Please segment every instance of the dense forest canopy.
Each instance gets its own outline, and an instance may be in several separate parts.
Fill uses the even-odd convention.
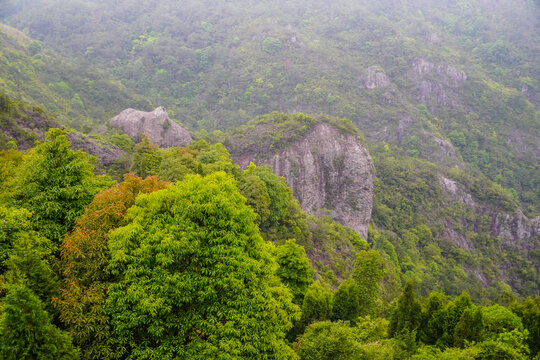
[[[540,135],[540,4],[537,0],[375,1],[205,0],[201,1],[141,0],[3,0],[0,4],[0,358],[11,359],[337,359],[538,359],[540,355]],[[338,154],[315,175],[327,197],[324,208],[309,214],[290,182],[269,165],[236,162],[246,149],[260,151],[254,155],[292,154],[302,143],[315,158],[331,151],[308,142],[317,129],[326,129],[364,149],[371,181],[369,205],[345,199],[358,208],[372,209],[365,236],[333,220],[337,195],[331,191],[330,177],[342,188],[358,179],[331,177],[331,168],[342,174],[346,155]],[[113,127],[107,120],[127,108],[148,111],[163,105],[170,116],[155,133],[167,133],[173,120],[188,128],[194,141],[189,145],[159,148],[148,133],[129,136],[126,129]],[[288,176],[301,178],[302,164],[290,163]]]

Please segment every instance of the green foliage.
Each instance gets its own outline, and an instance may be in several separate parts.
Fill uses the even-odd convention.
[[[154,175],[158,173],[161,160],[159,150],[157,145],[151,144],[149,139],[147,135],[143,134],[141,142],[136,145],[135,144],[132,161],[132,165],[130,171],[139,176],[145,178]]]
[[[397,337],[403,334],[409,334],[416,333],[421,323],[422,307],[418,300],[416,300],[413,290],[413,285],[412,281],[407,281],[402,293],[398,299],[397,304],[390,321],[389,332],[389,337]]]
[[[307,327],[305,334],[300,338],[299,343],[298,354],[301,360],[328,360],[341,359],[345,360],[362,359],[363,350],[359,343],[355,339],[355,335],[353,329],[341,323],[327,322],[316,322]]]
[[[109,184],[102,179],[96,178],[92,172],[93,166],[88,155],[80,151],[70,151],[70,143],[60,129],[52,129],[47,132],[47,141],[40,143],[26,160],[16,188],[16,197],[19,205],[33,212],[33,222],[36,228],[55,244],[59,244],[63,235],[70,231],[75,221],[83,212],[84,208],[92,199],[99,189]]]
[[[282,44],[280,40],[276,38],[272,37],[266,37],[262,43],[262,47],[263,51],[268,52],[266,53],[272,54],[277,52],[281,50],[282,46]]]
[[[284,244],[277,247],[276,254],[276,260],[279,266],[277,273],[283,284],[289,287],[294,297],[293,302],[300,305],[303,303],[304,296],[309,286],[313,281],[314,271],[306,254],[304,247],[297,244],[295,239],[289,239]]]
[[[527,342],[532,356],[537,355],[540,351],[540,297],[530,298],[530,297],[521,301],[512,303],[509,308],[520,317],[524,327],[529,332],[529,336]]]
[[[64,280],[60,295],[53,303],[60,313],[60,319],[69,331],[75,344],[81,348],[81,359],[118,359],[122,354],[115,349],[116,344],[111,332],[109,316],[105,312],[104,307],[108,286],[114,279],[107,269],[110,259],[110,254],[108,244],[110,231],[126,224],[125,216],[128,209],[134,205],[136,197],[142,193],[148,193],[165,188],[167,184],[154,177],[150,177],[144,180],[128,173],[123,182],[109,189],[100,191],[89,205],[85,208],[85,212],[78,220],[73,232],[68,235],[61,246],[61,261],[60,265]]]
[[[318,280],[309,286],[305,294],[302,306],[302,314],[301,323],[304,328],[314,322],[319,321],[330,320],[332,313],[332,295],[329,289]]]
[[[333,302],[332,320],[337,320],[348,321],[351,325],[355,325],[360,312],[360,298],[357,283],[352,280],[346,280],[340,284],[337,290],[333,295]]]
[[[7,284],[23,284],[40,300],[44,307],[50,314],[54,314],[51,302],[51,298],[58,295],[58,286],[57,279],[51,268],[52,256],[52,246],[51,241],[28,229],[19,229],[18,233],[10,239],[12,247],[9,253],[9,257],[5,262],[7,269],[5,273]]]
[[[486,333],[487,340],[496,339],[500,334],[516,330],[522,332],[524,330],[522,322],[520,318],[510,310],[500,305],[493,305],[482,308],[482,315]]]
[[[52,359],[72,360],[78,358],[78,352],[72,345],[68,334],[61,331],[52,324],[48,313],[44,310],[40,301],[24,284],[10,285],[4,302],[4,308],[0,320],[0,357],[7,360],[32,359]]]
[[[484,325],[482,313],[482,309],[468,309],[468,308],[463,311],[460,320],[456,326],[454,332],[454,347],[464,348],[470,343],[476,343],[481,342],[484,328]]]
[[[292,303],[292,296],[275,275],[277,265],[254,225],[255,215],[238,191],[235,182],[224,173],[215,173],[207,177],[191,176],[165,190],[139,196],[134,207],[129,212],[127,225],[112,232],[110,241],[111,257],[109,269],[117,279],[109,288],[106,310],[111,317],[112,328],[128,358],[172,358],[176,357],[199,359],[211,357],[232,358],[289,358],[293,355],[283,339],[298,311]]]
[[[358,289],[360,308],[360,315],[374,314],[376,303],[377,303],[380,283],[384,276],[383,262],[378,251],[374,250],[361,250],[356,255],[354,262],[354,268],[351,277],[355,282]]]

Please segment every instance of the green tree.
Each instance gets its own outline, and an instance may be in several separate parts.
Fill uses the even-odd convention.
[[[520,317],[505,307],[498,305],[491,305],[482,309],[483,320],[485,327],[486,336],[488,340],[496,339],[499,334],[516,330],[523,333],[524,328]]]
[[[110,231],[126,224],[125,216],[129,208],[134,205],[136,197],[142,193],[148,193],[165,188],[167,184],[154,177],[149,177],[144,180],[132,174],[125,174],[123,182],[98,193],[94,199],[86,208],[82,217],[78,219],[74,231],[67,236],[61,247],[61,268],[64,279],[60,297],[55,300],[55,306],[60,312],[60,319],[69,331],[75,344],[81,348],[81,358],[86,359],[117,359],[121,354],[116,351],[110,328],[110,320],[104,310],[107,288],[114,279],[107,270],[110,258],[108,244]]]
[[[127,225],[110,233],[111,259],[109,269],[117,279],[109,288],[106,308],[111,317],[112,329],[128,359],[166,359],[179,358],[202,359],[212,358],[231,359],[235,358],[258,359],[291,358],[295,356],[284,340],[286,332],[292,327],[292,320],[298,316],[298,307],[292,303],[292,295],[275,274],[277,266],[268,246],[262,239],[254,222],[255,214],[245,203],[245,198],[239,193],[234,180],[221,171],[203,178],[199,175],[189,175],[182,181],[164,190],[138,196],[135,205],[129,212]]]
[[[419,339],[426,344],[434,345],[437,341],[444,333],[445,298],[444,294],[440,292],[431,292],[427,301],[426,307],[422,314],[422,319],[421,326],[419,330]]]
[[[158,146],[151,143],[147,135],[143,134],[141,142],[135,145],[132,160],[132,165],[130,171],[143,178],[158,174],[161,160],[161,155]]]
[[[375,311],[375,306],[378,300],[380,283],[384,276],[384,263],[378,251],[374,250],[360,250],[356,255],[354,262],[354,266],[351,278],[356,282],[358,289],[360,305],[360,316],[371,314]]]
[[[463,311],[460,320],[456,326],[454,332],[454,347],[464,348],[470,343],[476,343],[480,342],[482,338],[482,334],[484,325],[482,315],[482,310],[477,308],[476,309],[472,308],[470,309],[468,308]]]
[[[19,205],[28,209],[33,213],[33,223],[38,230],[55,244],[59,244],[63,235],[70,231],[75,221],[83,212],[85,207],[93,198],[100,188],[104,187],[109,183],[103,179],[96,178],[93,173],[92,158],[80,150],[74,151],[70,149],[70,143],[61,129],[53,128],[46,133],[46,141],[38,144],[26,161],[17,185],[16,195]]]
[[[473,305],[469,295],[465,290],[463,293],[446,306],[444,313],[440,314],[441,316],[437,318],[444,326],[444,331],[441,337],[437,341],[437,345],[445,347],[449,347],[453,346],[454,342],[454,335],[455,329],[462,317],[463,312],[467,309],[471,309]]]
[[[403,333],[411,333],[416,332],[420,324],[422,312],[422,307],[418,300],[416,300],[413,289],[413,284],[411,280],[408,280],[404,288],[402,293],[398,299],[397,306],[392,314],[389,329],[389,337],[395,337]]]
[[[249,169],[255,166],[252,162],[239,181],[238,187],[240,191],[247,199],[247,203],[255,212],[258,215],[257,222],[259,224],[265,223],[270,215],[270,198],[265,184],[257,175],[247,174]]]
[[[351,325],[355,324],[360,313],[360,301],[357,284],[352,280],[349,279],[342,282],[336,291],[333,296],[333,303],[332,320],[338,320],[349,321]]]
[[[69,336],[51,324],[49,314],[44,310],[40,301],[25,284],[13,284],[9,286],[7,294],[3,302],[4,307],[0,322],[0,358],[7,360],[54,360],[58,359],[71,360],[78,358],[78,351],[72,345]]]
[[[520,317],[525,328],[529,333],[529,337],[527,341],[532,356],[540,354],[540,297],[533,298],[529,297],[519,302],[513,302],[509,308]]]
[[[332,295],[329,289],[324,284],[319,281],[316,281],[308,287],[304,299],[302,306],[302,315],[301,322],[304,327],[316,321],[322,321],[330,319],[332,311]]]
[[[363,352],[360,344],[356,339],[355,334],[353,329],[344,324],[326,321],[324,322],[316,322],[308,326],[305,333],[300,338],[299,343],[298,354],[301,360],[332,360],[336,359],[345,360],[351,360],[362,359]]]
[[[277,262],[279,266],[277,273],[283,284],[289,287],[294,297],[294,303],[301,305],[308,287],[313,281],[314,271],[306,254],[303,246],[296,244],[296,239],[288,239],[285,244],[277,247],[276,256]]]

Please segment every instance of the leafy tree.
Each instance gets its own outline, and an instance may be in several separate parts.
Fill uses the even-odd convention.
[[[519,351],[519,349],[515,347],[511,344],[505,342],[492,340],[484,342],[479,345],[480,351],[478,355],[473,359],[478,360],[523,360],[527,359],[527,356]]]
[[[360,250],[355,256],[353,272],[351,278],[356,282],[358,289],[360,305],[360,315],[373,314],[378,297],[380,283],[384,276],[383,262],[378,251],[374,250]]]
[[[144,180],[131,174],[126,174],[123,182],[98,193],[92,202],[87,206],[83,215],[77,222],[74,231],[68,235],[61,247],[61,267],[64,278],[64,285],[61,291],[61,297],[55,300],[55,305],[60,311],[60,319],[69,331],[75,344],[81,348],[82,359],[113,359],[119,356],[111,342],[112,336],[108,317],[103,309],[106,298],[106,290],[114,279],[107,270],[110,259],[110,254],[108,246],[110,231],[126,224],[125,216],[129,208],[135,204],[135,199],[139,194],[148,193],[165,188],[168,184],[153,177],[149,177]]]
[[[463,293],[446,306],[443,314],[438,318],[444,325],[444,331],[442,336],[436,341],[439,346],[451,347],[454,342],[454,334],[456,327],[460,321],[462,317],[463,312],[467,309],[471,309],[473,305],[469,295],[467,292],[463,292]]]
[[[6,262],[13,247],[13,243],[15,238],[23,234],[31,229],[31,223],[29,219],[31,215],[26,209],[19,209],[0,206],[0,275],[4,273],[7,269],[7,265]]]
[[[283,284],[289,287],[294,297],[294,303],[301,305],[308,287],[313,281],[314,271],[306,254],[304,247],[297,244],[295,239],[288,239],[285,244],[277,247],[276,255],[276,259],[279,266],[277,273]]]
[[[421,326],[419,330],[419,339],[426,344],[434,345],[440,337],[444,334],[445,306],[445,297],[443,293],[439,292],[432,292],[429,296],[426,307],[422,314],[422,319]]]
[[[93,198],[100,188],[105,187],[108,181],[94,177],[92,161],[88,155],[81,151],[74,151],[70,149],[70,143],[61,129],[51,128],[46,135],[47,140],[37,145],[33,152],[26,160],[17,187],[17,197],[19,205],[28,209],[33,213],[33,221],[37,229],[55,244],[59,244],[63,235],[70,231],[75,221],[83,212],[85,207]]]
[[[19,233],[12,241],[13,247],[8,258],[5,263],[8,269],[6,273],[6,279],[9,284],[19,284],[24,283],[43,304],[46,310],[53,315],[53,310],[51,302],[51,298],[57,295],[58,287],[58,281],[50,266],[51,258],[51,241],[32,231]]]
[[[246,173],[255,166],[252,162],[244,173],[244,174],[239,180],[238,187],[240,191],[247,199],[247,203],[255,212],[258,216],[257,221],[258,224],[265,223],[270,215],[270,197],[267,190],[266,185],[258,176]]]
[[[323,322],[316,322],[308,326],[304,335],[300,336],[298,354],[301,360],[328,360],[341,359],[346,360],[361,359],[363,354],[362,348],[359,343],[355,338],[355,334],[353,329],[344,324],[327,321]]]
[[[3,302],[4,307],[0,322],[0,358],[7,360],[33,359],[54,360],[58,359],[67,360],[78,359],[78,351],[74,348],[68,335],[52,325],[49,315],[43,308],[37,296],[23,284],[14,284],[9,286],[7,294]]]
[[[302,306],[302,315],[301,322],[304,327],[316,321],[322,321],[331,319],[332,309],[332,295],[329,289],[319,281],[316,281],[308,287],[304,299]]]
[[[524,328],[521,319],[509,309],[499,305],[491,305],[482,309],[483,321],[485,326],[486,336],[488,339],[495,339],[500,334],[514,330],[523,332]]]
[[[509,308],[520,317],[525,328],[529,333],[529,337],[527,341],[532,356],[540,354],[540,297],[531,298],[529,297],[521,301],[512,303]]]
[[[454,347],[458,347],[462,348],[466,347],[470,343],[476,343],[481,341],[482,337],[482,333],[484,326],[481,309],[468,308],[463,311],[460,320],[456,326],[454,332]]]
[[[150,143],[150,141],[147,135],[143,133],[141,142],[135,145],[132,160],[132,165],[130,171],[143,178],[154,175],[158,173],[161,160],[161,155],[158,146]]]
[[[337,290],[333,296],[333,305],[332,320],[338,320],[349,321],[351,325],[354,325],[360,313],[360,301],[357,284],[354,281],[349,279],[341,283]]]
[[[393,313],[390,321],[389,336],[395,337],[402,333],[411,333],[416,332],[420,324],[422,308],[420,302],[414,298],[413,285],[412,281],[408,280],[397,302],[397,306]]]
[[[199,359],[214,358],[231,359],[235,358],[258,359],[290,358],[294,355],[283,339],[298,314],[298,307],[292,304],[292,296],[275,275],[277,265],[253,222],[255,215],[238,191],[234,180],[222,171],[203,178],[199,175],[187,175],[184,180],[161,191],[139,196],[134,207],[129,212],[127,225],[110,233],[111,260],[108,269],[118,279],[109,287],[106,309],[111,318],[112,329],[120,344],[117,349],[125,353],[126,357],[139,359],[158,358],[164,359],[181,358]]]

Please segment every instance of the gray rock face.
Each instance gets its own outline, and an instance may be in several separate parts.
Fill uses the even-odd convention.
[[[147,135],[151,142],[162,147],[186,146],[192,143],[192,138],[188,131],[169,118],[167,113],[164,108],[159,107],[151,112],[145,112],[132,109],[127,109],[121,112],[120,114],[109,120],[109,124],[114,128],[121,129],[135,141],[143,133]]]
[[[285,178],[288,185],[304,210],[315,215],[320,209],[327,209],[331,211],[331,217],[336,221],[353,229],[366,239],[373,203],[373,166],[371,158],[368,152],[355,135],[344,133],[327,123],[319,122],[301,138],[289,144],[285,148],[267,153],[254,152],[252,147],[236,144],[231,154],[236,163],[245,168],[252,162],[258,165],[265,164],[272,166],[274,173]],[[253,133],[259,133],[263,130],[254,128]]]
[[[366,88],[366,89],[371,90],[377,88],[385,88],[391,85],[390,81],[386,75],[381,67],[376,65],[373,65],[365,69],[361,77],[361,80]]]
[[[525,216],[522,211],[518,209],[513,212],[505,212],[498,209],[495,209],[475,201],[471,195],[462,190],[456,182],[440,175],[439,183],[440,187],[449,195],[452,200],[472,209],[472,211],[489,219],[489,231],[492,236],[499,237],[503,246],[507,248],[515,248],[529,250],[533,250],[538,248],[540,239],[537,237],[540,233],[540,216],[532,219]],[[447,227],[443,235],[451,239],[461,248],[465,250],[469,250],[474,247],[470,243],[466,241],[464,236]],[[475,227],[480,224],[474,224]]]
[[[446,64],[435,64],[420,58],[413,61],[412,66],[411,76],[415,84],[418,91],[418,96],[421,103],[425,105],[431,110],[436,106],[445,106],[449,108],[455,108],[458,104],[457,97],[459,92],[457,90],[463,82],[467,81],[467,76],[465,72],[461,71],[450,65]]]
[[[66,135],[66,136],[71,143],[71,149],[76,150],[82,150],[98,158],[100,167],[107,167],[115,163],[120,158],[127,155],[123,150],[111,144],[100,141],[78,133],[73,132]]]

